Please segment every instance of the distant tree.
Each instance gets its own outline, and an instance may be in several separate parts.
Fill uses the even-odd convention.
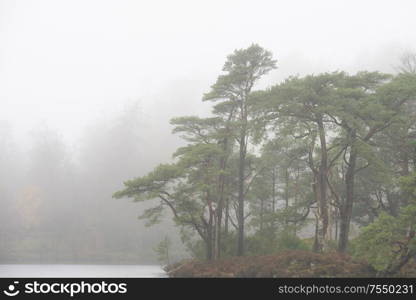
[[[406,51],[401,55],[399,59],[400,63],[399,64],[396,68],[401,73],[410,73],[415,74],[416,72],[416,53],[413,51]]]
[[[167,236],[162,240],[160,242],[154,249],[158,256],[158,261],[166,265],[170,265],[171,261],[170,262],[170,257],[171,241]]]
[[[344,77],[345,73],[333,73],[299,78],[293,77],[280,84],[273,87],[265,95],[260,95],[263,99],[263,105],[256,107],[264,112],[264,118],[270,122],[276,136],[285,136],[290,139],[292,143],[302,143],[305,159],[313,175],[314,181],[312,185],[317,209],[317,232],[315,250],[322,251],[326,249],[329,238],[329,213],[330,206],[329,197],[328,176],[336,160],[340,158],[340,148],[330,144],[334,140],[332,132],[333,124],[330,114],[338,108],[332,104],[336,94],[336,87]]]
[[[387,82],[388,76],[377,73],[360,73],[355,76],[348,79],[344,88],[339,90],[342,96],[337,103],[340,109],[334,119],[334,123],[340,126],[343,130],[346,148],[343,154],[344,160],[346,166],[345,177],[345,197],[342,202],[340,208],[340,236],[338,249],[342,252],[346,252],[348,241],[350,224],[352,216],[353,204],[355,200],[355,183],[357,173],[363,170],[374,162],[374,146],[373,141],[376,136],[397,122],[403,109],[405,103],[416,97],[416,78],[413,74],[400,75]]]
[[[415,97],[415,89],[414,74],[404,74],[390,80],[390,76],[376,72],[361,72],[355,75],[350,75],[340,72],[299,78],[291,78],[267,91],[257,95],[262,101],[256,108],[263,113],[263,119],[270,123],[275,136],[285,136],[293,141],[300,141],[308,147],[308,163],[314,177],[313,188],[317,205],[317,229],[316,250],[321,251],[325,249],[329,239],[330,205],[329,195],[333,198],[333,202],[339,212],[339,251],[346,252],[355,193],[356,174],[371,165],[377,165],[375,152],[374,137],[399,121],[405,103]],[[335,168],[342,173],[344,185],[336,190],[329,177],[337,178]],[[336,167],[341,162],[341,168]]]
[[[215,127],[218,122],[216,118],[183,117],[171,120],[176,126],[173,132],[180,132],[186,140],[191,143],[186,146],[179,148],[174,155],[177,161],[171,164],[160,165],[147,175],[124,182],[125,188],[113,195],[117,198],[130,197],[137,201],[160,199],[159,203],[145,211],[142,217],[148,220],[149,226],[158,222],[165,207],[173,213],[174,220],[178,226],[190,229],[198,234],[204,242],[206,250],[206,257],[209,261],[214,258],[215,235],[215,216],[217,204],[218,182],[218,177],[221,171],[219,162],[223,152],[222,147],[217,143]]]
[[[257,171],[251,183],[251,188],[247,195],[250,204],[251,222],[254,227],[257,231],[272,231],[276,233],[283,230],[294,229],[303,224],[309,214],[311,206],[314,202],[314,197],[310,190],[312,176],[307,172],[308,166],[306,161],[307,157],[307,148],[301,143],[294,141],[283,136],[279,136],[274,139],[267,142],[262,149],[261,156],[257,158],[255,162]]]
[[[401,73],[395,76],[376,72],[361,72],[351,75],[344,72],[337,72],[289,78],[285,81],[263,91],[253,91],[254,85],[262,77],[277,66],[269,52],[255,44],[246,49],[237,50],[227,58],[222,74],[204,97],[204,101],[214,101],[213,116],[208,118],[190,117],[174,118],[170,123],[188,144],[175,151],[173,163],[160,165],[147,175],[125,182],[125,188],[113,195],[117,198],[129,197],[137,201],[149,200],[154,205],[143,214],[150,224],[157,222],[166,207],[172,212],[176,223],[181,229],[185,241],[197,258],[203,255],[209,260],[233,253],[244,255],[246,237],[249,254],[268,253],[285,248],[305,248],[296,236],[300,228],[312,220],[316,221],[313,251],[326,251],[334,248],[337,240],[339,252],[346,252],[349,241],[351,223],[361,226],[369,225],[362,234],[368,232],[376,238],[378,230],[393,220],[401,224],[410,221],[412,194],[408,189],[399,189],[399,178],[411,174],[416,168],[416,105],[416,77],[412,68],[412,57],[408,57]],[[391,271],[402,263],[401,258],[389,261],[386,268]],[[197,234],[200,239],[196,241],[188,233]],[[398,236],[402,230],[392,228]],[[280,247],[278,242],[292,245]]]
[[[272,59],[272,54],[256,44],[254,44],[245,49],[235,50],[234,53],[228,56],[223,68],[225,74],[219,76],[215,84],[211,86],[211,91],[204,95],[204,100],[217,101],[222,101],[219,105],[224,106],[224,104],[233,108],[235,112],[233,116],[233,128],[232,137],[237,141],[239,157],[238,170],[238,208],[237,212],[238,232],[238,236],[237,255],[244,255],[244,230],[245,216],[244,212],[245,200],[245,192],[246,162],[248,141],[250,134],[250,116],[249,97],[256,82],[264,75],[276,68],[276,61]]]

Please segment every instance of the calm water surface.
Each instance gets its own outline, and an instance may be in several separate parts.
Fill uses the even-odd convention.
[[[81,277],[116,277],[120,278],[131,277],[166,277],[164,272],[160,266],[154,265],[69,265],[71,264],[61,265],[56,264],[50,265],[46,264],[38,265],[11,264],[9,265],[0,265],[0,277]]]

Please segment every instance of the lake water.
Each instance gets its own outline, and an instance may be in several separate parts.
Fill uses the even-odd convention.
[[[12,264],[8,265],[0,265],[0,277],[11,277],[15,278],[20,277],[95,277],[119,278],[133,277],[147,277],[151,278],[166,277],[165,273],[161,267],[156,265],[69,265],[71,264],[63,265],[49,265],[45,264],[41,265],[27,264],[29,265],[19,264]]]

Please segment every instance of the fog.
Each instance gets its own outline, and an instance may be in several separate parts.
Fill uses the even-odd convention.
[[[291,75],[340,70],[351,72],[362,70],[378,70],[393,73],[399,57],[404,51],[416,49],[415,1],[160,1],[108,1],[100,0],[44,1],[0,0],[0,223],[0,262],[53,262],[147,263],[157,260],[152,248],[168,234],[175,240],[175,256],[182,257],[187,255],[180,245],[176,227],[169,220],[148,229],[138,217],[145,205],[110,198],[122,186],[123,181],[145,174],[161,162],[168,162],[176,148],[183,143],[180,138],[171,134],[170,117],[186,115],[209,115],[210,105],[201,101],[202,96],[219,75],[226,56],[237,49],[256,43],[271,51],[278,62],[278,68],[260,82],[257,88],[263,88],[276,83]]]

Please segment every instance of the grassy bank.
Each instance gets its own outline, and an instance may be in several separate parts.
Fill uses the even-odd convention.
[[[171,265],[166,268],[169,277],[268,277],[266,278],[275,277],[374,277],[377,275],[375,270],[364,261],[357,261],[346,255],[341,255],[337,253],[330,253],[320,254],[307,251],[289,251],[276,254],[263,256],[233,257],[212,262],[192,260]],[[410,270],[405,270],[398,276],[404,276],[413,277]]]

